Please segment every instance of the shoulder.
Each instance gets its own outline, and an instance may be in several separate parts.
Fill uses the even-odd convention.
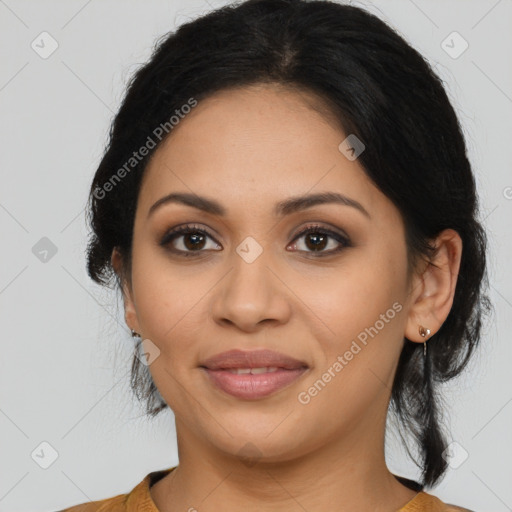
[[[146,476],[143,480],[134,487],[129,493],[119,494],[109,498],[78,504],[57,512],[125,512],[130,509],[133,510],[132,505],[138,505],[140,501],[145,495],[145,491],[148,487],[148,482],[149,476]]]
[[[115,495],[115,496],[97,501],[91,501],[73,506],[57,512],[125,512],[135,510],[143,510],[147,512],[158,512],[149,492],[150,487],[173,470],[176,466],[173,467],[155,471],[148,474],[128,493]]]
[[[439,498],[435,498],[439,505],[439,509],[435,509],[436,511],[439,510],[439,512],[474,512],[476,511],[459,506],[441,501]]]
[[[444,502],[435,495],[422,491],[417,494],[415,498],[405,505],[399,512],[476,512],[469,509],[459,506]]]
[[[126,505],[128,494],[123,494],[121,495],[117,495],[113,497],[97,501],[92,501],[76,505],[57,512],[122,512],[127,510]]]

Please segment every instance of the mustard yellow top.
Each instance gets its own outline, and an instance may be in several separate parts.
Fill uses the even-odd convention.
[[[166,469],[152,472],[145,476],[143,480],[132,489],[129,493],[117,495],[111,498],[81,504],[65,509],[59,512],[160,512],[151,497],[149,490],[152,485],[172,471],[176,466]],[[436,497],[421,490],[416,496],[396,512],[473,512],[467,509],[444,503]]]

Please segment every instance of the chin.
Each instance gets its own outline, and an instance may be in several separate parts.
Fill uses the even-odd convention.
[[[248,468],[254,467],[258,464],[268,464],[285,463],[295,459],[308,452],[305,446],[297,436],[291,433],[283,431],[278,433],[276,432],[269,434],[273,430],[265,428],[261,431],[254,431],[254,426],[252,431],[236,432],[228,430],[232,435],[231,438],[228,433],[220,439],[215,439],[215,436],[207,435],[211,443],[215,444],[216,449],[220,450],[228,456],[238,458],[243,465]]]

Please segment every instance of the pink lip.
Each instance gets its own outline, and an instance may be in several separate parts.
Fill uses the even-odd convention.
[[[235,374],[226,369],[213,370],[204,368],[210,379],[216,387],[229,394],[240,399],[253,400],[266,397],[287,386],[300,377],[308,368],[303,368],[290,370],[279,368],[277,371],[259,374]]]
[[[248,400],[253,400],[266,397],[288,386],[309,369],[307,364],[289,356],[269,350],[255,350],[251,351],[231,350],[216,355],[204,361],[200,366],[208,376],[210,381],[219,389],[237,398]],[[257,374],[236,374],[229,371],[230,369],[243,368],[261,368],[264,367],[278,367],[276,371]]]
[[[212,370],[239,368],[275,367],[293,370],[307,367],[306,363],[281,353],[264,349],[249,351],[234,349],[229,351],[220,353],[202,362],[199,366]]]

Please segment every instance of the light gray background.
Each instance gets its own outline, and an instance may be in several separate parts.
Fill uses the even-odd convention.
[[[114,295],[93,284],[85,272],[86,228],[84,210],[89,184],[101,156],[111,120],[120,103],[127,80],[139,65],[149,58],[155,39],[187,20],[228,2],[163,0],[150,2],[110,0],[44,1],[0,0],[0,47],[1,169],[0,206],[1,236],[0,301],[2,354],[0,360],[0,511],[51,511],[92,499],[102,499],[131,490],[148,472],[177,464],[173,415],[168,411],[152,423],[145,419],[128,386],[132,342]],[[482,202],[482,218],[489,233],[491,294],[497,312],[486,330],[480,350],[467,373],[444,389],[453,438],[469,455],[432,493],[444,500],[482,512],[512,511],[512,380],[509,369],[512,358],[512,280],[510,275],[512,200],[511,144],[512,84],[512,1],[469,1],[383,0],[353,3],[367,8],[398,29],[411,44],[427,57],[444,80],[464,128]],[[387,454],[390,470],[413,479],[419,472],[396,443],[396,436],[390,436]],[[54,54],[43,60],[30,46],[43,30],[49,32],[59,45]],[[440,43],[456,30],[470,45],[456,60],[446,53]],[[48,469],[42,469],[30,455],[44,442],[48,442],[59,455]],[[48,237],[58,250],[45,264],[31,250],[42,237]],[[51,452],[43,446],[44,458]]]

